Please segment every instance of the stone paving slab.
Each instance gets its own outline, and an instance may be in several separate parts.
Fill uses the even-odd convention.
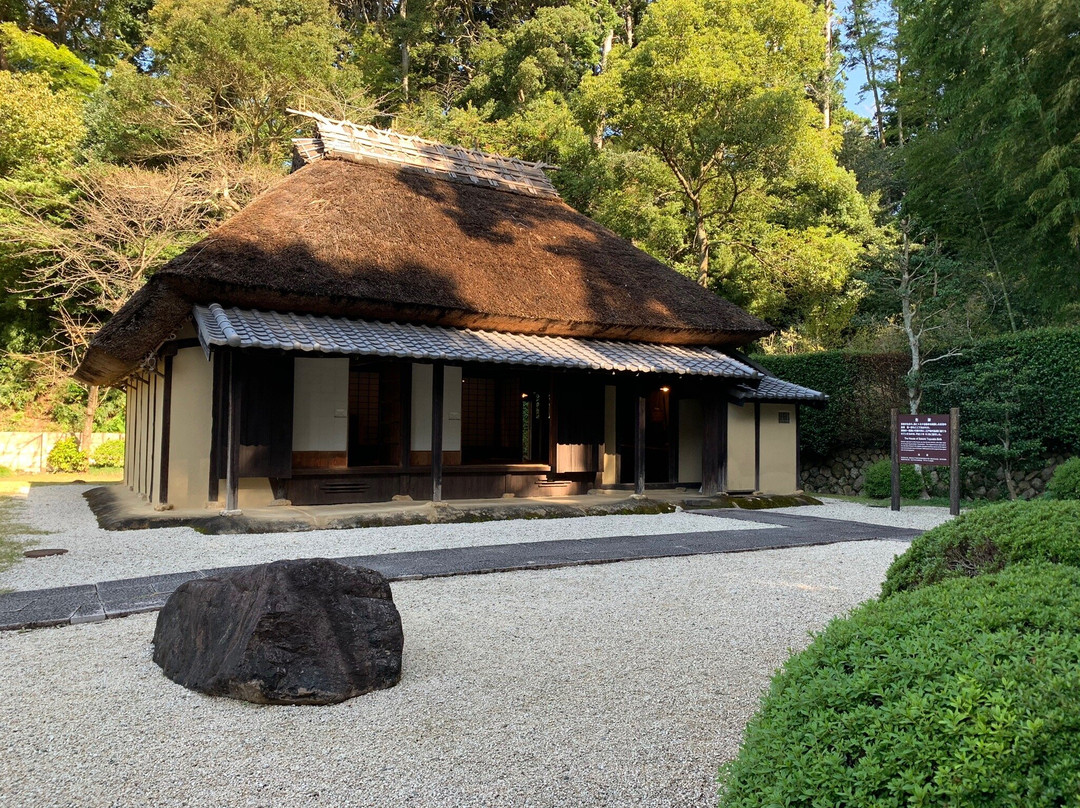
[[[522,570],[541,569],[632,560],[748,551],[874,539],[910,540],[921,534],[921,530],[888,527],[857,522],[756,511],[724,510],[699,512],[724,518],[771,524],[774,528],[644,536],[626,536],[453,548],[349,557],[334,559],[346,565],[367,567],[383,573],[390,581]],[[0,595],[0,631],[90,622],[160,609],[173,591],[188,580],[231,573],[247,567],[226,567]]]

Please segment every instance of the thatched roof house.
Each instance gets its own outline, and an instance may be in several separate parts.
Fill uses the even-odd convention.
[[[618,374],[650,368],[680,375],[729,379],[733,401],[752,397],[763,374],[736,358],[722,355],[771,332],[770,326],[693,283],[568,206],[558,196],[540,166],[314,116],[318,137],[297,143],[293,161],[299,168],[207,237],[167,264],[97,333],[76,376],[84,382],[115,386],[144,376],[153,388],[151,368],[176,374],[176,362],[199,341],[215,369],[205,369],[217,433],[206,436],[210,500],[216,498],[216,480],[233,463],[233,493],[245,475],[239,449],[230,454],[224,426],[235,406],[226,389],[255,387],[242,368],[272,356],[289,365],[288,375],[331,365],[311,358],[316,354],[346,356],[344,417],[347,447],[296,449],[307,428],[290,423],[293,441],[276,440],[271,488],[304,499],[299,487],[279,483],[323,459],[308,455],[333,452],[328,467],[362,470],[364,453],[433,475],[431,449],[417,449],[415,435],[398,434],[394,450],[364,450],[360,410],[398,406],[394,424],[416,419],[417,401],[401,403],[415,392],[428,365],[410,371],[400,360],[423,359],[442,369],[431,345],[463,345],[477,332],[496,335],[504,353],[451,352],[470,394],[469,363],[497,364],[516,381],[501,379],[495,387],[518,390],[518,399],[553,409],[558,380],[524,381],[513,367],[571,368],[548,358],[577,351],[628,358],[599,366]],[[521,423],[495,441],[491,420],[504,421],[491,407],[507,407],[505,390],[494,404],[486,397],[477,412],[452,412],[478,444],[477,458],[493,459],[510,444],[522,445]],[[530,473],[558,481],[559,434],[554,435],[539,464],[512,452],[507,465],[544,466]],[[594,459],[563,463],[566,474],[596,475],[601,463],[596,435],[572,443],[590,447]],[[132,408],[165,415],[161,389],[144,396],[134,382]],[[146,447],[158,446],[168,458],[171,439],[148,421]],[[269,438],[248,420],[244,447],[269,446]],[[289,398],[292,411],[305,399],[291,379],[275,396]],[[377,355],[397,361],[396,371],[366,369]],[[161,469],[135,486],[149,495],[155,480],[161,497]],[[360,377],[383,390],[359,401]],[[402,337],[401,325],[434,327],[420,336]],[[486,391],[493,376],[490,368],[472,375]],[[670,482],[679,482],[669,447]],[[252,461],[251,467],[261,476],[269,467]],[[337,349],[324,350],[333,333]],[[789,390],[794,400],[812,395]],[[433,403],[424,401],[425,419]]]

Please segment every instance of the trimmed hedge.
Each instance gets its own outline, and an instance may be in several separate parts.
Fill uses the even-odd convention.
[[[965,347],[962,354],[924,367],[922,413],[945,413],[953,406],[961,409],[961,438],[967,441],[976,440],[982,426],[973,420],[984,398],[979,391],[956,381],[974,375],[979,367],[1006,366],[1024,368],[1023,385],[1038,392],[1034,395],[1023,395],[1023,409],[1010,438],[1015,441],[1038,441],[1045,451],[1080,454],[1080,369],[1080,329],[1045,329],[1012,334]],[[830,400],[824,411],[805,407],[800,420],[804,449],[822,458],[842,449],[857,447],[881,449],[889,446],[889,410],[895,407],[906,413],[908,405],[904,380],[911,363],[905,354],[864,354],[835,351],[796,355],[755,355],[754,359],[783,379],[828,393]],[[1003,391],[1004,400],[1015,400],[1009,391]]]
[[[46,458],[47,469],[52,472],[76,472],[87,471],[89,464],[88,455],[80,451],[76,439],[72,437],[61,438],[53,447]]]
[[[103,442],[92,452],[92,462],[96,467],[123,468],[125,457],[125,441],[122,439],[112,439]]]
[[[1080,567],[1080,501],[1033,500],[1011,502],[984,507],[966,513],[917,537],[907,551],[896,559],[887,572],[881,593],[885,597],[958,577],[972,577],[999,571],[1010,565],[1027,561],[1048,561]]]
[[[1074,804],[1080,791],[1080,619],[1080,568],[1030,563],[977,579],[959,579],[862,606],[848,618],[834,620],[805,651],[792,657],[774,680],[760,712],[748,725],[740,754],[721,774],[721,808],[784,806],[792,808],[950,805],[1036,808]]]
[[[1061,500],[1080,500],[1080,457],[1073,457],[1056,468],[1051,479],[1048,484],[1047,489],[1049,493],[1053,498]]]
[[[864,483],[862,491],[863,495],[872,498],[890,498],[892,494],[892,467],[891,460],[885,459],[877,462],[868,467],[865,473]],[[907,499],[915,499],[921,497],[923,490],[923,482],[922,477],[915,465],[904,464],[900,465],[900,489],[901,497]]]

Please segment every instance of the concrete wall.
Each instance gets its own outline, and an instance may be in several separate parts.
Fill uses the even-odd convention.
[[[728,442],[727,455],[727,491],[732,492],[752,492],[756,490],[755,445],[755,412],[753,403],[740,406],[729,404],[728,409],[727,438]]]
[[[73,435],[57,432],[0,432],[0,466],[14,471],[40,473],[46,471],[46,463],[48,454],[59,440]],[[91,455],[95,448],[107,441],[125,438],[123,433],[93,433],[90,442]]]
[[[199,347],[180,349],[171,362],[173,377],[171,393],[169,472],[168,477],[168,501],[178,508],[205,507],[207,500],[212,433],[212,397],[213,379],[212,364]]]
[[[413,363],[412,368],[411,451],[428,452],[432,450],[431,435],[433,366],[429,364]],[[447,365],[444,371],[443,425],[443,452],[461,451],[462,368]]]
[[[294,386],[293,451],[348,451],[348,422],[349,358],[296,358],[294,366]]]
[[[678,421],[679,440],[678,453],[678,464],[679,468],[678,479],[680,483],[701,483],[702,477],[703,446],[702,445],[704,424],[702,402],[697,399],[680,399],[678,403],[679,410]]]
[[[760,487],[762,492],[768,494],[787,494],[796,491],[799,484],[796,471],[797,459],[797,407],[793,404],[760,404],[760,411]],[[780,413],[788,413],[789,423],[780,423]]]

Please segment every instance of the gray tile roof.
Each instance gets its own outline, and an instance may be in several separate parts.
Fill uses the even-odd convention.
[[[517,334],[421,325],[356,320],[301,314],[257,311],[212,305],[193,308],[200,341],[206,347],[260,348],[319,353],[410,358],[429,361],[478,362],[588,370],[678,374],[756,380],[763,374],[713,348]]]
[[[746,385],[739,385],[733,393],[736,398],[751,401],[788,402],[803,402],[822,403],[828,400],[828,396],[821,392],[785,381],[773,376],[764,376],[759,382],[756,388]]]

